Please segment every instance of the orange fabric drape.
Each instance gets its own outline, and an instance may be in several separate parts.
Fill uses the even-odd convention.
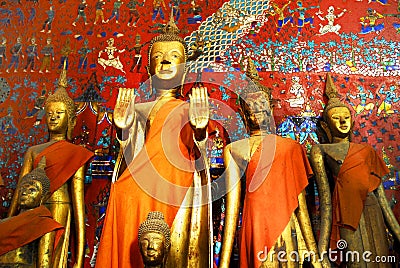
[[[160,211],[164,214],[166,223],[171,226],[187,191],[187,187],[192,186],[194,166],[188,159],[193,159],[194,152],[193,133],[187,122],[188,116],[187,107],[182,100],[173,100],[164,104],[156,114],[146,136],[146,140],[143,148],[118,180],[112,185],[96,263],[97,268],[125,268],[130,267],[135,268],[143,266],[138,244],[138,227],[146,218],[149,211]],[[176,187],[181,185],[183,188]]]
[[[341,167],[338,175],[335,179],[335,188],[332,196],[333,218],[331,241],[330,247],[333,249],[337,248],[336,244],[340,237],[339,228],[342,227],[353,230],[357,229],[363,211],[366,198],[368,193],[373,191],[380,185],[382,177],[390,172],[389,171],[382,159],[369,144],[362,144],[350,143],[349,151]]]
[[[8,218],[0,222],[0,256],[10,251],[23,246],[39,238],[49,232],[56,231],[56,235],[55,246],[56,246],[63,232],[64,227],[54,220],[49,210],[44,206],[39,206],[39,207],[26,211],[22,212],[16,216]]]
[[[279,137],[274,135],[268,135],[264,139],[253,155],[248,165],[246,173],[246,193],[244,205],[240,247],[240,267],[259,267],[261,262],[257,257],[258,252],[263,251],[263,257],[266,254],[265,249],[270,250],[279,236],[283,231],[290,219],[291,215],[298,206],[298,196],[305,188],[308,184],[308,177],[313,174],[304,150],[296,141]],[[252,188],[252,183],[256,180],[258,185],[257,189]]]
[[[45,149],[39,154],[37,156],[34,161],[34,167],[36,167],[43,156],[47,157],[46,158],[46,166],[45,171],[50,180],[50,192],[53,193],[73,176],[77,170],[87,162],[93,155],[93,153],[81,146],[76,145],[72,144],[67,141],[58,141]]]

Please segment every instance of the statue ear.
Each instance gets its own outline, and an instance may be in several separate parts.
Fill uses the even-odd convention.
[[[321,128],[323,129],[327,136],[329,141],[332,142],[332,135],[330,129],[328,125],[325,121],[321,121],[320,124],[321,124]]]

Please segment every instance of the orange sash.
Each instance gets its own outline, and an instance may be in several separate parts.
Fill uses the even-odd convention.
[[[64,230],[64,227],[54,220],[49,210],[44,206],[39,206],[39,207],[26,211],[20,213],[19,215],[8,218],[0,222],[0,255],[1,255],[30,243],[35,240],[50,232],[55,231],[56,235],[54,248],[57,245]]]
[[[49,146],[45,149],[39,154],[37,156],[34,161],[34,167],[36,167],[43,156],[47,157],[46,158],[46,166],[45,171],[50,180],[50,192],[53,193],[72,177],[78,169],[82,166],[93,156],[92,152],[81,146],[76,145],[64,140],[63,141],[59,141]]]
[[[335,187],[332,196],[333,216],[332,214],[333,221],[330,247],[333,249],[337,248],[336,244],[340,237],[339,227],[347,228],[354,231],[357,229],[368,193],[373,191],[380,185],[382,177],[389,173],[387,166],[371,146],[367,144],[362,144],[350,143],[349,151],[341,167],[338,175],[335,181]]]
[[[264,139],[253,155],[248,165],[246,173],[246,194],[244,204],[242,225],[240,247],[240,267],[258,267],[262,264],[258,257],[258,252],[263,251],[262,257],[266,255],[265,249],[270,250],[289,222],[291,215],[298,206],[298,196],[305,188],[308,184],[308,179],[312,174],[312,170],[310,166],[304,150],[297,142],[290,139],[280,137],[273,135],[268,135]],[[252,184],[254,180],[258,181],[258,188],[254,190]],[[259,183],[262,175],[261,184]]]

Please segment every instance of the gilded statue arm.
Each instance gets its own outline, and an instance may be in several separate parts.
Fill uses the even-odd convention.
[[[382,183],[381,183],[379,187],[375,190],[375,193],[378,199],[378,201],[382,209],[383,214],[387,223],[389,226],[389,228],[398,241],[400,242],[400,226],[393,212],[388,203]]]
[[[18,206],[18,192],[20,181],[20,179],[31,171],[32,171],[33,167],[33,154],[31,150],[31,148],[29,148],[24,157],[24,162],[21,168],[20,174],[16,189],[13,196],[8,212],[8,217],[14,216],[17,214]]]
[[[321,224],[320,237],[318,242],[318,246],[319,252],[328,252],[330,242],[330,238],[332,222],[332,211],[331,196],[329,184],[324,163],[323,154],[321,147],[317,145],[312,147],[310,154],[310,161],[315,175],[318,191],[320,203],[321,220]]]
[[[224,163],[226,163],[226,168],[225,173],[227,192],[226,200],[225,223],[225,227],[222,247],[220,267],[223,268],[228,268],[234,241],[239,212],[240,202],[240,194],[241,190],[240,179],[240,169],[234,160],[231,153],[231,146],[228,145],[225,149],[224,156]]]
[[[75,268],[79,268],[83,267],[84,261],[85,232],[85,221],[84,192],[84,182],[85,166],[81,166],[77,171],[74,176],[72,180],[71,189],[72,200],[74,215],[75,228],[77,240],[76,247],[76,258],[75,263],[73,267]]]
[[[190,123],[194,131],[194,136],[197,141],[205,140],[206,136],[206,129],[208,124],[209,118],[209,107],[207,89],[206,87],[194,87],[189,95],[190,100],[189,109],[189,115]]]

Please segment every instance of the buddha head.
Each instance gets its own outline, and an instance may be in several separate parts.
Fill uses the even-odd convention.
[[[149,213],[146,220],[141,224],[139,228],[138,235],[139,246],[142,257],[143,262],[146,267],[162,267],[164,264],[170,248],[170,229],[168,225],[164,220],[164,215],[160,212],[154,211]]]
[[[340,101],[338,93],[330,75],[328,73],[326,84],[326,94],[329,99],[327,104],[324,109],[323,114],[323,122],[320,123],[322,127],[326,133],[331,143],[334,137],[341,138],[341,139],[346,138],[350,136],[353,124],[352,119],[350,108],[344,103]]]
[[[45,157],[43,157],[40,162],[38,167],[29,173],[22,177],[19,188],[18,203],[21,211],[30,209],[35,208],[39,206],[49,197],[50,193],[50,181],[46,174],[44,169],[45,165]]]
[[[76,109],[74,101],[69,97],[67,91],[66,93],[67,82],[65,65],[64,61],[64,68],[61,73],[59,80],[58,88],[55,93],[51,95],[47,98],[45,103],[46,119],[47,124],[49,132],[59,134],[65,134],[67,139],[71,139],[73,130],[76,123],[76,115],[75,113]]]
[[[250,131],[259,129],[271,131],[272,115],[272,101],[270,89],[259,82],[262,78],[260,77],[256,68],[251,58],[248,58],[248,66],[246,72],[246,76],[249,78],[248,83],[243,93],[245,98],[241,98],[241,108],[245,118],[246,124]]]
[[[180,87],[182,85],[185,75],[185,65],[187,58],[187,46],[184,40],[178,36],[179,30],[175,24],[172,16],[170,20],[163,30],[163,33],[154,37],[151,41],[149,46],[148,57],[149,64],[147,65],[149,74],[152,78],[153,87],[157,89],[171,89]]]

